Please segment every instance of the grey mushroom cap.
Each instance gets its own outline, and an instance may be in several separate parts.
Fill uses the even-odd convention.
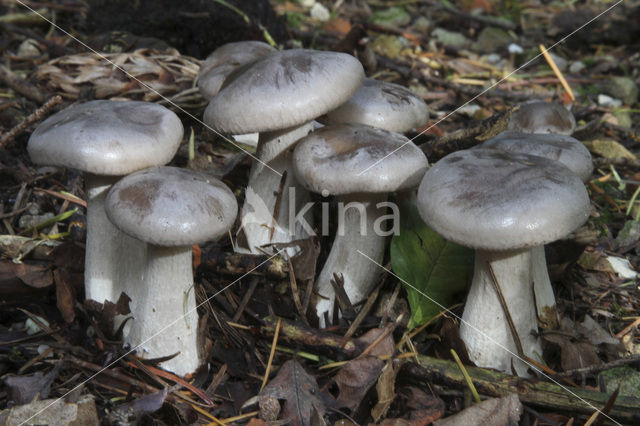
[[[293,158],[295,175],[307,189],[317,193],[325,191],[332,195],[341,195],[355,193],[386,193],[413,187],[418,185],[428,166],[427,158],[419,148],[403,135],[393,132],[364,125],[352,124],[343,124],[324,127],[315,131],[299,141],[294,151]]]
[[[428,105],[423,100],[410,90],[400,85],[367,78],[353,96],[340,106],[327,114],[327,124],[346,123],[355,123],[364,124],[392,131],[403,133],[427,123],[429,115]]]
[[[216,239],[226,233],[234,223],[237,213],[237,203],[235,197],[229,188],[217,179],[198,172],[172,167],[154,167],[126,176],[112,187],[105,200],[105,208],[107,215],[113,224],[126,234],[146,242],[161,246],[183,246]]]
[[[507,130],[509,130],[526,133],[553,133],[570,135],[575,130],[576,124],[573,114],[561,105],[551,102],[535,101],[519,105],[519,109],[512,114],[509,121]]]
[[[364,71],[360,62],[351,55],[340,53],[295,49],[273,53],[257,60],[227,79],[219,93],[211,101],[204,112],[204,122],[223,133],[238,134],[273,131],[300,125],[324,114],[345,102],[360,86],[364,78]]]
[[[506,151],[533,155],[543,157],[560,162],[567,167],[580,178],[583,182],[589,180],[593,170],[593,164],[591,154],[584,144],[578,140],[568,135],[553,134],[535,134],[505,131],[479,145],[480,148],[494,148]]]
[[[566,167],[559,163],[542,157],[501,151],[496,149],[483,148],[455,152],[443,158],[427,171],[418,190],[418,208],[424,221],[446,239],[471,248],[499,251],[532,247],[554,241],[565,236],[583,224],[588,218],[590,210],[589,196],[581,180]]]
[[[277,50],[268,44],[260,41],[242,41],[224,44],[212,52],[201,64],[197,79],[197,84],[201,94],[206,100],[210,100],[217,94],[226,78],[230,74],[239,67],[253,61],[262,56],[275,52]]]
[[[32,134],[29,140],[27,150],[34,164],[50,165],[73,168],[94,174],[119,176],[128,174],[141,169],[168,163],[176,153],[183,136],[183,126],[176,114],[162,106],[148,102],[98,100],[72,106],[53,115],[40,124]]]

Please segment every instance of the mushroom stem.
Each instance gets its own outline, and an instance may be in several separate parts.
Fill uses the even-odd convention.
[[[309,236],[302,223],[295,223],[292,230],[289,223],[290,211],[298,212],[310,199],[308,191],[301,186],[295,177],[291,163],[292,152],[290,148],[301,138],[308,134],[313,128],[313,123],[309,122],[299,126],[277,131],[260,133],[256,156],[263,162],[254,162],[252,166],[246,192],[245,200],[241,215],[241,228],[246,238],[246,247],[241,247],[236,251],[260,254],[258,247],[276,242],[285,243]],[[293,201],[289,197],[292,192],[296,196]],[[309,213],[305,217],[310,226]],[[289,190],[294,187],[294,191]]]
[[[537,331],[536,312],[533,299],[531,264],[531,249],[499,251],[476,250],[474,276],[463,315],[463,321],[460,327],[460,336],[466,345],[470,359],[478,366],[497,369],[511,374],[513,366],[517,375],[524,377],[530,376],[527,372],[528,366],[518,358],[516,345],[493,284],[492,271],[503,294],[525,355],[533,359],[538,359],[542,352],[540,340],[534,335]]]
[[[133,301],[132,313],[134,317],[130,332],[125,339],[130,346],[139,346],[138,353],[141,357],[148,358],[164,357],[180,352],[177,356],[160,364],[163,368],[182,376],[193,372],[200,366],[200,358],[198,354],[197,336],[198,318],[193,282],[191,246],[165,247],[148,243],[147,250],[148,254],[143,283],[137,286],[131,297]]]
[[[143,269],[146,253],[146,244],[123,233],[115,227],[107,217],[104,207],[104,199],[111,186],[121,178],[117,176],[107,176],[97,175],[86,173],[85,178],[85,189],[87,197],[87,230],[85,264],[85,298],[102,303],[106,301],[116,302],[123,291],[129,294],[128,288],[132,285],[137,286],[143,278]]]
[[[375,278],[379,270],[372,264],[371,259],[380,263],[384,254],[385,244],[385,235],[380,235],[380,229],[376,229],[377,223],[385,212],[385,208],[378,208],[379,203],[384,202],[387,198],[387,194],[352,194],[339,197],[338,228],[330,253],[316,282],[317,291],[319,296],[315,305],[321,328],[325,326],[325,313],[327,313],[329,323],[331,323],[334,308],[335,294],[331,281],[334,277],[334,273],[342,276],[344,280],[343,287],[350,301],[355,304],[367,297],[376,283]]]
[[[545,255],[544,246],[542,245],[531,248],[531,263],[534,294],[538,321],[541,326],[545,329],[555,329],[559,328],[559,322],[556,301],[551,283],[549,277]]]

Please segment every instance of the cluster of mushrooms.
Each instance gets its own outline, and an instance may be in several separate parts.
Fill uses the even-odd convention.
[[[321,326],[332,322],[335,309],[334,277],[341,276],[345,293],[354,304],[366,298],[375,284],[377,266],[386,251],[384,223],[388,194],[397,192],[413,193],[419,185],[417,203],[424,221],[447,239],[477,249],[475,274],[460,330],[472,359],[477,365],[526,374],[526,367],[513,357],[516,338],[527,356],[534,358],[541,353],[537,331],[536,303],[549,322],[555,315],[555,301],[546,270],[543,245],[571,232],[589,217],[589,200],[581,179],[589,178],[592,160],[582,144],[569,136],[576,123],[566,109],[545,103],[524,105],[512,118],[513,128],[475,149],[453,153],[429,168],[425,154],[403,134],[427,123],[429,111],[423,100],[402,86],[365,78],[361,63],[349,54],[298,49],[278,51],[262,42],[237,42],[217,48],[202,64],[197,85],[209,103],[204,113],[204,124],[219,132],[249,143],[257,138],[256,152],[238,221],[236,251],[258,254],[275,243],[292,244],[314,234],[313,212],[308,207],[311,192],[340,200],[344,219],[336,233],[330,253],[316,281],[314,306]],[[217,239],[233,228],[238,211],[235,196],[220,180],[192,171],[168,166],[183,138],[183,126],[175,114],[162,106],[144,102],[104,100],[72,106],[48,118],[33,132],[27,149],[34,163],[74,168],[85,172],[88,229],[85,268],[85,298],[101,302],[116,302],[123,292],[129,297],[133,319],[125,330],[125,342],[146,359],[178,354],[160,365],[180,375],[191,373],[204,361],[197,340],[198,317],[196,311],[191,259],[191,245]],[[518,336],[512,337],[491,280],[503,290]],[[551,125],[543,116],[570,121]],[[547,112],[527,113],[533,107]]]

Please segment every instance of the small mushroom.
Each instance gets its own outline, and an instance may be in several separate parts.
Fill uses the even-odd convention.
[[[239,67],[251,62],[262,56],[275,52],[277,50],[265,42],[258,41],[240,41],[225,44],[219,47],[215,50],[202,62],[197,78],[197,85],[201,94],[205,100],[210,101],[219,91],[227,77],[235,70]]]
[[[231,134],[260,133],[256,154],[259,161],[253,163],[246,192],[245,202],[241,215],[241,230],[246,237],[247,248],[250,252],[259,253],[259,247],[276,242],[286,243],[298,238],[304,238],[310,234],[303,224],[289,223],[290,211],[297,212],[309,199],[308,194],[296,182],[291,169],[291,149],[296,142],[311,131],[313,127],[312,120],[335,108],[347,100],[361,84],[364,77],[364,71],[359,61],[349,54],[295,49],[273,53],[259,59],[235,73],[225,81],[224,86],[208,105],[204,114],[204,122],[221,132]],[[295,195],[295,200],[289,198],[290,188]]]
[[[589,197],[581,180],[567,168],[557,162],[540,157],[484,148],[456,152],[443,158],[427,171],[418,190],[418,208],[424,221],[446,239],[476,249],[474,275],[460,326],[460,335],[466,345],[470,358],[476,365],[511,372],[512,368],[521,376],[527,376],[527,366],[518,356],[516,339],[520,342],[524,355],[535,359],[542,353],[537,327],[531,270],[531,249],[558,239],[573,231],[588,219],[590,208]],[[507,323],[506,315],[494,286],[499,287],[518,336],[513,335]]]
[[[39,125],[30,137],[27,148],[32,161],[37,164],[74,168],[85,172],[85,189],[87,197],[87,239],[85,261],[85,298],[99,302],[110,301],[115,302],[128,283],[142,280],[142,271],[135,268],[144,261],[145,254],[143,245],[121,233],[109,222],[104,211],[104,197],[111,186],[122,176],[145,168],[166,164],[171,160],[178,148],[183,136],[183,127],[177,115],[163,106],[147,102],[98,100],[72,106],[53,115]]]
[[[428,122],[429,110],[427,104],[419,97],[408,89],[400,85],[367,78],[356,92],[343,104],[326,115],[326,124],[351,123],[363,124],[396,132],[403,133],[424,125]]]
[[[584,182],[588,181],[593,171],[592,158],[587,148],[578,140],[566,135],[556,134],[535,134],[506,131],[486,141],[478,147],[483,148],[493,148],[511,152],[528,154],[542,157],[559,162],[567,167]],[[540,324],[547,329],[554,329],[559,327],[556,301],[547,270],[547,265],[545,257],[544,246],[540,245],[534,248],[532,252],[532,270],[536,308]]]
[[[171,167],[156,167],[137,172],[122,179],[111,188],[105,200],[105,208],[110,221],[123,232],[147,244],[147,258],[142,282],[131,289],[133,323],[125,340],[130,346],[139,348],[139,354],[146,358],[157,358],[179,353],[176,357],[162,363],[163,368],[181,375],[194,372],[202,361],[198,351],[197,333],[198,319],[192,269],[192,245],[216,239],[227,233],[233,224],[237,213],[236,199],[230,189],[217,179],[197,172]]]
[[[371,259],[380,262],[384,253],[386,234],[380,225],[386,216],[385,202],[389,193],[417,186],[428,165],[426,157],[423,152],[405,137],[397,133],[358,124],[342,124],[324,127],[308,135],[299,142],[294,150],[293,161],[296,176],[307,189],[324,196],[337,195],[340,202],[338,212],[338,229],[329,255],[316,282],[319,298],[315,306],[321,325],[325,326],[325,313],[331,323],[335,297],[331,281],[336,273],[344,277],[344,290],[351,301],[355,303],[367,297],[375,283],[376,268],[372,266]],[[368,259],[357,251],[367,255]]]
[[[507,130],[515,131],[525,133],[550,133],[570,135],[575,130],[576,124],[575,119],[572,113],[561,105],[551,102],[534,101],[519,105],[519,109],[512,114],[508,123]]]

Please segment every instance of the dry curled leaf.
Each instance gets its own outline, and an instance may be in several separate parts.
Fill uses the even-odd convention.
[[[337,406],[350,409],[352,413],[356,412],[366,394],[369,390],[376,382],[384,366],[384,362],[377,357],[367,356],[349,361],[339,370],[334,379],[339,389],[339,394],[337,400]]]
[[[275,409],[274,403],[278,400],[285,400],[284,405],[280,418],[288,421],[289,425],[295,426],[302,425],[306,426],[311,424],[311,420],[324,414],[325,406],[319,396],[320,391],[314,378],[308,374],[296,360],[290,360],[282,365],[277,375],[260,393],[258,397],[262,418],[268,421],[274,421],[273,416]]]
[[[72,98],[78,98],[83,90],[91,89],[97,99],[117,97],[147,101],[157,101],[161,96],[168,97],[175,103],[184,108],[201,107],[204,101],[197,91],[191,90],[200,67],[200,60],[182,55],[175,48],[161,51],[153,49],[139,49],[132,52],[118,53],[84,53],[59,57],[39,66],[35,76],[48,88],[57,91],[63,91]]]
[[[495,398],[489,399],[474,405],[456,414],[434,422],[435,426],[482,426],[486,425],[505,426],[514,426],[518,424],[523,408],[520,402],[517,394],[511,394],[501,398]]]

